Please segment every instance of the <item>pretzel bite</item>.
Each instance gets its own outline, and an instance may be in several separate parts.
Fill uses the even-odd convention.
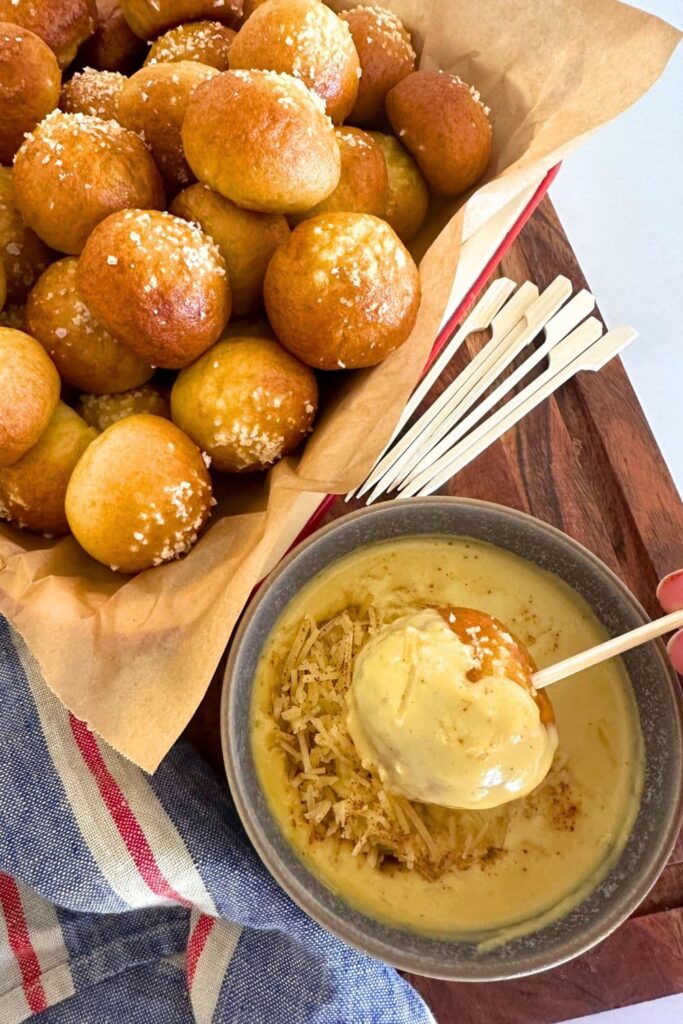
[[[66,534],[69,529],[64,507],[67,485],[77,462],[97,434],[72,409],[60,401],[57,405],[46,427],[35,444],[13,465],[0,470],[0,518],[7,519],[20,527],[50,535]]]
[[[53,264],[46,270],[30,293],[26,308],[26,329],[45,349],[55,364],[63,381],[67,384],[81,390],[105,394],[128,390],[149,380],[154,371],[150,365],[137,357],[111,335],[93,316],[88,307],[82,300],[76,286],[77,266],[78,260],[74,257],[68,257]]]
[[[5,269],[3,264],[0,261],[0,313],[4,308],[7,296],[7,282]]]
[[[59,399],[60,381],[55,367],[37,341],[22,331],[0,326],[0,467],[10,466],[23,456],[36,442],[45,429]]]
[[[50,251],[40,239],[25,224],[15,204],[11,169],[7,167],[0,167],[0,261],[3,265],[7,283],[7,301],[11,304],[20,304],[24,302],[29,290],[50,261]]]
[[[94,33],[97,22],[97,12],[94,0],[0,0],[0,20],[6,20],[31,31],[41,38],[54,53],[61,68],[65,68],[72,62],[81,43]]]
[[[488,117],[489,111],[481,101],[478,92],[455,75],[439,71],[416,71],[404,78],[386,96],[386,109],[393,129],[407,149],[412,153],[429,185],[437,192],[446,195],[457,195],[468,189],[481,177],[489,163],[492,147],[492,128]]]
[[[170,206],[172,213],[187,220],[196,222],[216,243],[225,261],[232,295],[232,313],[239,317],[255,312],[262,306],[263,281],[268,263],[278,246],[288,239],[290,231],[287,221],[282,214],[266,214],[242,209],[229,200],[201,184],[195,184],[177,195]]]
[[[97,227],[88,240],[79,260],[77,285],[83,299],[97,319],[134,354],[155,366],[177,368],[188,365],[217,340],[230,315],[230,290],[224,262],[214,242],[195,225],[166,213],[154,211],[129,210],[113,214]]]
[[[309,431],[317,408],[317,386],[314,373],[283,349],[277,341],[259,337],[236,337],[219,341],[195,363],[179,374],[171,394],[172,420],[211,457],[213,469],[230,472],[263,470],[296,448]]]
[[[296,222],[322,213],[338,211],[368,213],[383,217],[386,204],[388,179],[386,163],[382,152],[368,133],[354,127],[337,127],[335,131],[341,155],[341,173],[338,185],[331,194],[310,210],[302,214],[293,215],[292,220]]]
[[[182,122],[189,99],[197,85],[220,74],[216,69],[197,62],[183,61],[170,64],[162,63],[141,69],[126,82],[119,104],[119,120],[126,127],[140,135],[149,147],[163,177],[171,187],[187,185],[193,178],[185,158],[181,135]]]
[[[388,183],[385,195],[385,204],[381,216],[391,225],[403,242],[408,242],[418,233],[425,220],[429,204],[429,191],[417,165],[410,155],[393,136],[372,131],[368,133],[378,145],[384,155],[388,178]]]
[[[60,110],[69,113],[78,113],[100,117],[105,120],[118,118],[119,99],[127,80],[125,76],[117,72],[101,71],[87,66],[82,72],[75,73],[69,81],[64,84],[60,97]]]
[[[229,70],[229,51],[236,32],[219,22],[213,21],[200,21],[180,25],[168,31],[153,43],[144,64],[169,63],[184,61],[196,61],[213,67],[221,71]]]
[[[323,109],[322,101],[296,78],[267,71],[228,71],[197,87],[189,102],[182,130],[186,159],[197,178],[240,206],[257,211],[286,213],[306,210],[329,195],[337,185],[340,174],[340,154],[333,128]]]
[[[229,25],[236,25],[242,12],[242,0],[121,0],[121,5],[126,19],[134,32],[142,39],[152,39],[169,29],[182,23],[210,18]]]
[[[81,55],[85,63],[100,70],[127,72],[134,66],[138,57],[144,50],[144,45],[128,25],[121,8],[121,0],[96,0],[98,23],[95,33],[83,45]]]
[[[286,73],[298,78],[324,100],[328,115],[337,123],[344,121],[356,101],[360,71],[358,56],[348,26],[320,0],[270,0],[255,10],[239,31],[231,47],[230,67],[234,69],[259,69]]]
[[[122,419],[106,429],[90,446],[71,477],[66,498],[66,511],[69,524],[77,540],[92,557],[116,570],[137,572],[177,557],[187,551],[196,541],[198,532],[209,517],[212,503],[211,481],[201,454],[184,433],[168,420],[147,414],[138,414]]]
[[[381,124],[385,118],[385,98],[390,89],[415,69],[416,57],[409,34],[398,17],[392,12],[380,6],[357,7],[340,13],[339,17],[348,23],[360,62],[361,74],[357,99],[348,117],[351,123],[366,126]]]
[[[9,165],[22,142],[26,132],[30,132],[58,104],[61,75],[55,56],[47,45],[35,34],[14,24],[0,20],[0,163]]]
[[[170,408],[168,402],[157,388],[150,384],[146,384],[141,387],[115,394],[81,394],[75,405],[76,410],[88,424],[99,432],[103,431],[114,423],[129,416],[145,413],[170,419]]]
[[[277,250],[268,267],[264,285],[264,296],[268,317],[277,337],[288,350],[309,365],[326,370],[366,367],[377,364],[407,339],[415,322],[420,300],[419,273],[412,258],[388,224],[371,215],[341,212],[321,215],[303,222],[292,233],[289,240]]]
[[[80,114],[68,114],[57,111],[47,117],[24,142],[16,157],[13,174],[15,201],[25,221],[51,247],[68,254],[78,254],[96,225],[114,211],[136,206],[156,209],[164,205],[164,193],[161,178],[149,151],[138,137],[115,122]]]

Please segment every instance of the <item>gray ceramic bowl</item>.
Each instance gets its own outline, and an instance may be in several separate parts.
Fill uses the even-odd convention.
[[[234,801],[244,825],[260,857],[282,887],[312,917],[343,940],[395,966],[419,974],[463,981],[506,979],[540,971],[577,956],[607,936],[638,906],[661,872],[673,847],[681,818],[683,762],[680,689],[661,642],[648,644],[624,656],[637,704],[644,741],[646,765],[643,795],[637,818],[620,858],[593,892],[584,901],[559,920],[539,930],[482,953],[474,943],[431,938],[380,923],[348,905],[303,865],[275,822],[257,779],[250,743],[250,709],[253,677],[264,641],[286,604],[306,582],[336,559],[365,544],[390,538],[420,534],[462,535],[491,542],[559,575],[584,597],[611,634],[619,634],[648,620],[645,612],[619,579],[591,553],[557,530],[533,518],[496,505],[466,499],[435,498],[385,504],[353,513],[319,530],[289,555],[265,582],[249,605],[234,639],[226,670],[221,717],[224,757]]]

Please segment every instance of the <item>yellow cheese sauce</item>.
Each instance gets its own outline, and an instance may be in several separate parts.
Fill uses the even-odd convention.
[[[430,878],[391,860],[379,865],[353,853],[353,843],[336,837],[316,838],[296,810],[296,792],[289,781],[287,759],[277,744],[272,702],[278,685],[275,665],[281,665],[301,620],[308,614],[319,624],[349,608],[372,602],[389,620],[430,605],[456,605],[482,610],[500,619],[529,650],[539,669],[602,642],[607,635],[586,603],[561,579],[506,551],[478,541],[444,537],[414,537],[367,546],[339,560],[306,585],[287,606],[265,644],[254,683],[252,710],[252,746],[259,780],[277,822],[308,868],[344,899],[374,918],[424,933],[498,941],[530,931],[567,912],[598,883],[622,850],[638,810],[643,774],[642,743],[634,700],[622,665],[618,658],[557,684],[549,689],[560,739],[556,758],[572,779],[565,801],[543,798],[545,782],[533,793],[506,806],[513,809],[502,848],[495,855]],[[496,816],[501,808],[477,813]]]

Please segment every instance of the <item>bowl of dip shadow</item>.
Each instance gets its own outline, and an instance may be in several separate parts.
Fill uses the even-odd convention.
[[[308,869],[280,829],[258,780],[251,744],[251,711],[253,682],[265,641],[290,600],[315,576],[341,558],[371,543],[414,536],[454,536],[484,541],[511,552],[564,580],[586,601],[609,634],[617,635],[648,621],[645,611],[616,575],[593,554],[560,531],[525,514],[489,503],[468,499],[439,497],[388,503],[354,512],[318,530],[286,557],[261,586],[247,608],[233,639],[225,673],[221,712],[221,727],[224,761],[235,805],[245,828],[265,866],[296,903],[314,919],[344,941],[396,967],[413,973],[459,981],[486,981],[508,979],[547,970],[580,955],[610,934],[637,908],[662,872],[677,838],[683,807],[683,735],[680,685],[661,641],[652,642],[622,656],[634,697],[643,742],[644,782],[636,817],[621,853],[584,899],[550,924],[500,943],[470,939],[433,937],[379,921],[350,905]]]

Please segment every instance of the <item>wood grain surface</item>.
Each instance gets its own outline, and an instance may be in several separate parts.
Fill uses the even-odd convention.
[[[623,579],[653,617],[658,611],[654,590],[659,577],[683,565],[683,506],[624,370],[618,359],[598,373],[583,373],[523,421],[448,484],[441,492],[495,501],[529,513],[564,530],[598,555]],[[590,952],[568,964],[539,975],[512,981],[483,984],[460,984],[407,976],[428,1002],[439,1024],[546,1024],[683,991],[683,832],[666,869],[641,907],[616,933]],[[542,288],[561,272],[571,280],[575,290],[588,286],[549,200],[544,200],[497,270],[519,283],[529,279]],[[218,727],[221,668],[186,734],[222,773]],[[435,387],[426,404],[459,372],[466,359],[464,351]],[[326,522],[353,508],[339,498],[327,512]],[[467,342],[471,355],[484,340],[474,337]]]

